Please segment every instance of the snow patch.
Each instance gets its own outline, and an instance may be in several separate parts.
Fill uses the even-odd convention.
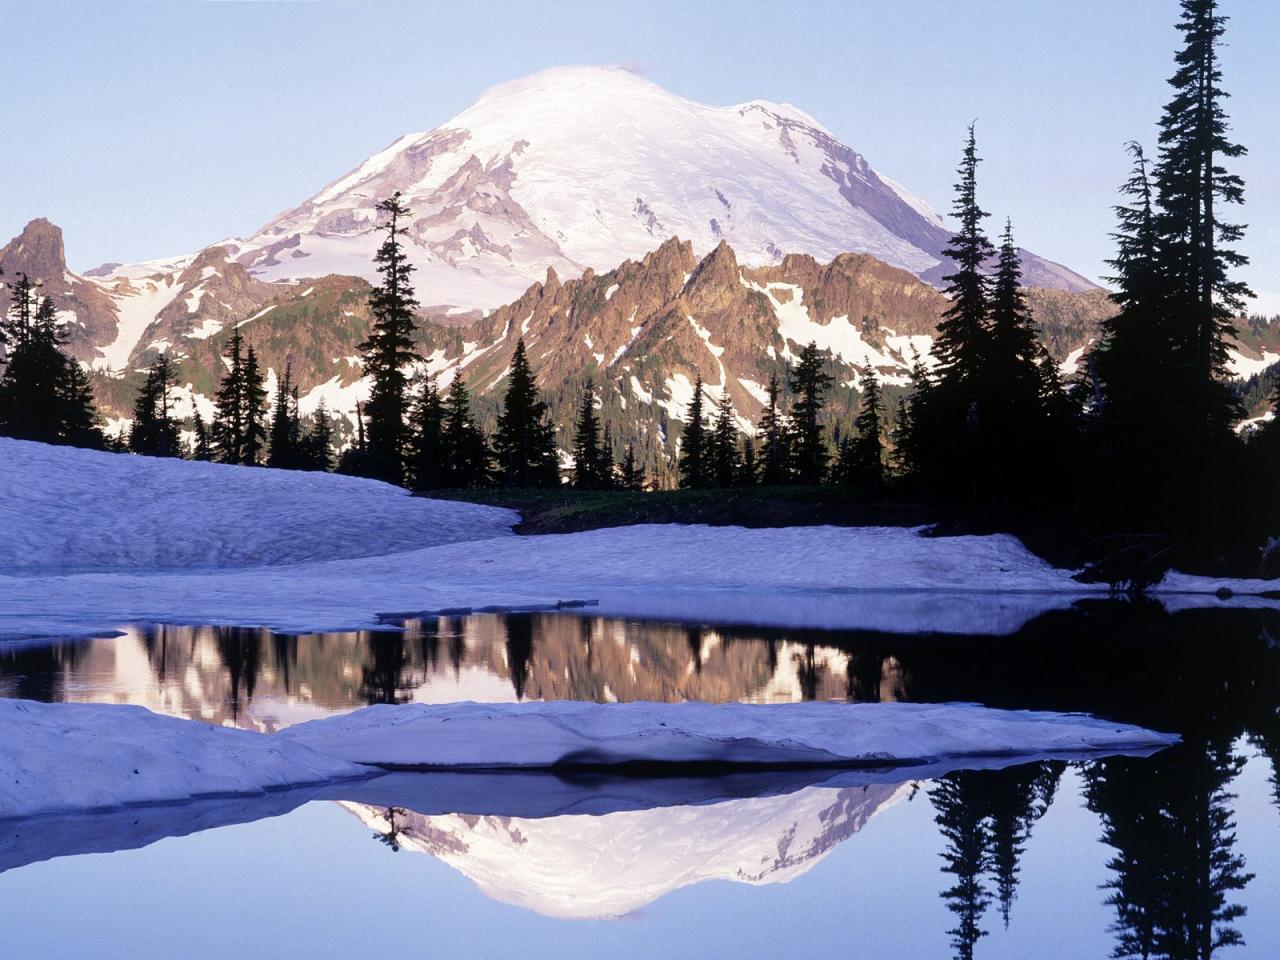
[[[571,701],[504,704],[379,705],[290,727],[273,736],[337,759],[386,767],[521,769],[610,766],[629,763],[771,765],[786,763],[818,766],[915,764],[941,759],[1163,748],[1176,742],[1178,737],[1076,714],[1001,710],[970,704],[854,704],[831,702],[776,704],[634,702],[613,704]]]

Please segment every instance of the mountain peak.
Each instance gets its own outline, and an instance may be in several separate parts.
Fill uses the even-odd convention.
[[[0,250],[0,264],[4,264],[7,272],[25,272],[34,279],[60,281],[66,271],[65,251],[62,229],[45,218],[35,218],[26,224],[21,233]]]
[[[756,99],[734,106],[710,106],[673,93],[621,66],[558,66],[490,88],[471,106],[435,130],[406,135],[246,239],[232,243],[234,259],[261,280],[299,280],[336,272],[372,278],[379,200],[399,190],[411,212],[406,234],[422,301],[442,306],[489,309],[517,298],[552,267],[562,281],[643,257],[676,235],[685,238],[699,258],[727,241],[744,267],[778,264],[786,254],[805,253],[825,262],[846,251],[868,254],[935,283],[952,269],[944,254],[951,236],[934,210],[878,171],[809,114],[788,104]],[[1030,254],[1023,264],[1027,283],[1070,289],[1089,288],[1088,280]]]
[[[519,100],[529,97],[566,96],[578,103],[582,97],[619,96],[625,97],[645,93],[670,97],[674,96],[646,77],[621,65],[562,65],[545,69],[524,77],[500,83],[486,90],[467,111]]]

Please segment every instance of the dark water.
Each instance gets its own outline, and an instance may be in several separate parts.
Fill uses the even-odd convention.
[[[406,633],[292,637],[217,628],[128,628],[122,638],[0,650],[0,695],[60,701],[134,702],[165,713],[266,730],[370,703],[472,699],[977,701],[997,706],[1081,710],[1182,734],[1183,744],[1152,756],[1021,763],[1001,769],[935,769],[648,781],[532,777],[481,781],[401,774],[342,790],[17,824],[0,829],[0,955],[17,957],[392,956],[434,953],[459,956],[1131,957],[1280,957],[1280,620],[1274,613],[1226,610],[1170,615],[1157,608],[1097,602],[1039,618],[1013,637],[906,636],[874,632],[827,633],[611,621],[560,614],[481,616],[412,624]]]

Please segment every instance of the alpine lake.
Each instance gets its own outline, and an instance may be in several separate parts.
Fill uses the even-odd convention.
[[[400,772],[345,787],[0,823],[0,955],[16,958],[316,958],[364,956],[561,957],[1263,958],[1280,956],[1280,613],[1227,608],[1169,613],[1157,604],[1096,600],[1036,617],[1009,637],[780,630],[710,624],[601,619],[589,611],[471,616],[408,622],[404,631],[291,636],[223,627],[122,625],[119,637],[0,646],[0,695],[54,702],[134,703],[165,714],[265,731],[375,703],[536,700],[766,702],[807,700],[977,702],[996,707],[1079,711],[1180,734],[1180,745],[1146,756],[1037,759],[944,767],[639,778],[607,775],[494,777],[480,789],[459,792],[439,774]]]

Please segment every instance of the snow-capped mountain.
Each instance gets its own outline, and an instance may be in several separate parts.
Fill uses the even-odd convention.
[[[409,229],[423,303],[488,308],[517,296],[550,267],[565,278],[641,256],[676,234],[689,241],[700,256],[727,239],[746,264],[778,263],[786,253],[806,253],[825,260],[844,252],[863,252],[934,282],[946,271],[941,254],[950,234],[935,211],[876,170],[812,117],[794,106],[760,100],[729,107],[706,106],[673,94],[637,74],[615,67],[556,67],[491,89],[467,110],[431,131],[406,135],[246,239],[227,243],[235,258],[257,276],[274,280],[347,273],[368,277],[378,236],[376,202],[399,190],[413,213]],[[1028,252],[1023,260],[1029,285],[1071,290],[1090,289],[1089,280]]]
[[[405,136],[247,238],[226,240],[183,256],[128,265],[111,263],[76,276],[63,261],[61,233],[48,221],[36,220],[0,254],[0,264],[38,277],[71,320],[72,353],[97,369],[117,373],[138,367],[166,348],[180,353],[289,292],[286,284],[335,274],[370,278],[378,239],[376,202],[399,190],[412,210],[407,234],[421,302],[453,314],[494,308],[517,298],[551,269],[563,280],[612,269],[625,259],[638,260],[676,235],[702,257],[726,240],[746,266],[776,265],[793,252],[828,260],[847,252],[866,253],[935,284],[947,268],[940,257],[950,235],[937,214],[832,136],[816,119],[789,105],[755,101],[732,107],[710,107],[672,94],[636,74],[613,67],[559,67],[493,88],[461,114],[434,130]],[[1090,290],[1092,283],[1060,266],[1025,252],[1024,263],[1028,285],[1065,290]]]
[[[812,787],[777,796],[747,798],[702,805],[617,812],[599,816],[566,815],[539,819],[459,814],[427,816],[397,809],[395,823],[400,848],[432,855],[469,877],[483,893],[494,899],[556,918],[599,919],[622,917],[681,887],[716,879],[759,885],[788,882],[808,872],[840,843],[858,833],[872,817],[906,796],[914,787],[909,782],[841,788]],[[392,827],[388,809],[353,803],[342,804],[367,826],[385,835]]]

